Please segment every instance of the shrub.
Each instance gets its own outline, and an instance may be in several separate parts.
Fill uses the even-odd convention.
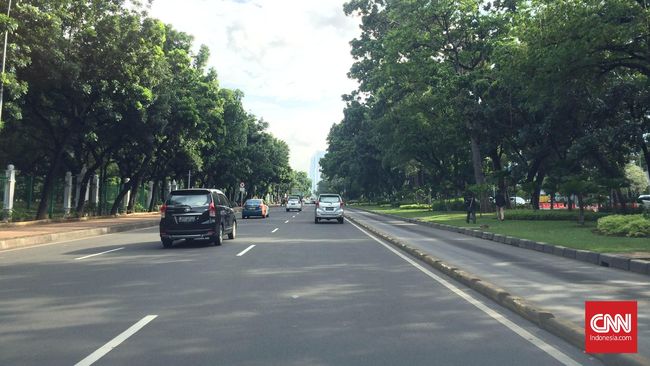
[[[611,215],[599,219],[597,225],[597,231],[602,234],[615,236],[638,237],[650,237],[650,220],[641,215]]]
[[[431,206],[427,204],[405,204],[407,205],[402,205],[401,204],[400,209],[410,210],[421,209],[425,209],[430,210],[431,208]]]
[[[515,210],[506,210],[506,219],[515,220],[546,220],[569,221],[576,221],[578,218],[578,210],[569,211],[567,210],[543,210],[521,209],[517,209]],[[589,211],[584,211],[585,221],[597,221],[598,219],[607,215],[606,213]]]
[[[434,201],[432,204],[432,211],[465,211],[466,209],[463,198],[454,198],[456,199]]]

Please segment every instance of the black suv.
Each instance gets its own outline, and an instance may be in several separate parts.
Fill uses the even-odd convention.
[[[235,239],[237,226],[233,205],[221,191],[214,189],[187,189],[171,191],[165,203],[161,208],[160,235],[163,246],[168,249],[173,245],[173,241],[179,239],[191,240],[196,239],[208,239],[218,246],[222,244],[223,234],[228,234],[229,239]]]

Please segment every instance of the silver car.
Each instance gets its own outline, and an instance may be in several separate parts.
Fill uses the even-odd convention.
[[[318,224],[322,220],[337,220],[341,225],[344,221],[344,203],[340,195],[336,194],[320,194],[316,202],[315,213],[315,223]]]
[[[296,196],[290,196],[288,199],[286,206],[286,211],[289,212],[287,211],[293,210],[302,211],[303,206],[300,197]]]

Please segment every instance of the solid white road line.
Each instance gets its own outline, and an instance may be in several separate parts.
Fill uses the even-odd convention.
[[[76,260],[80,260],[88,258],[97,256],[108,253],[120,250],[125,249],[125,247],[121,247],[119,248],[118,248],[102,252],[77,258],[74,259]]]
[[[137,332],[150,322],[155,319],[158,315],[147,315],[142,319],[122,333],[91,354],[87,357],[74,365],[77,366],[88,366],[94,363],[113,349],[120,345],[124,341]]]
[[[236,255],[239,257],[243,256],[245,254],[256,246],[257,245],[250,245],[250,246],[238,254]]]
[[[433,273],[415,261],[379,239],[354,223],[350,223],[355,227],[362,232],[430,277],[447,288],[497,321],[518,335],[531,343],[564,365],[571,366],[579,366],[580,364],[556,348],[540,339],[511,321],[499,313],[492,309],[446,280]]]
[[[274,233],[280,229],[278,228],[276,228],[271,232]]]
[[[289,223],[289,220],[287,220],[284,222],[285,224]]]

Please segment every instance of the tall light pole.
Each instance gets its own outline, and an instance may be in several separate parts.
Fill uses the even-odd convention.
[[[4,36],[3,56],[2,59],[0,87],[0,127],[2,124],[3,98],[4,92],[4,81],[6,66],[7,42],[8,44],[8,30],[6,30]],[[7,16],[9,19],[12,4],[12,0],[9,0],[8,5],[7,12]]]

